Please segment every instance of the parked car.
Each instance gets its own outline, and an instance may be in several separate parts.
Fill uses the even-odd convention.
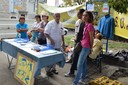
[[[64,35],[67,35],[68,31],[68,29],[64,28],[63,27],[64,33]]]

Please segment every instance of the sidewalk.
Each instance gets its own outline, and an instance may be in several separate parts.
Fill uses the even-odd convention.
[[[41,78],[37,80],[36,79],[36,84],[34,85],[71,85],[72,82],[74,78],[72,77],[64,77],[64,74],[67,73],[70,67],[70,62],[69,64],[65,64],[64,68],[58,68],[58,65],[57,68],[59,72],[59,74],[57,75],[52,76],[54,77],[49,77],[49,79],[45,78]],[[0,85],[21,85],[14,77],[14,68],[13,70],[9,70],[8,67],[8,63],[7,58],[5,54],[6,53],[0,52],[0,61],[1,59],[0,66]],[[103,70],[102,73],[99,74],[98,72],[93,75],[91,75],[88,79],[88,81],[95,79],[96,77],[100,77],[104,75],[104,76],[108,76],[108,77],[112,75],[113,75],[114,72],[120,68],[118,67],[108,65],[104,67],[103,66]],[[124,78],[123,77],[119,77],[122,79],[120,79],[121,81],[124,85],[128,85],[128,81],[126,80],[128,80],[128,76]],[[41,75],[45,76],[45,72],[43,68],[42,71],[43,74]],[[14,64],[17,62],[14,60],[13,63]]]
[[[0,52],[0,85],[20,85],[19,82],[14,79],[14,75],[13,72],[8,69],[8,63],[7,58],[3,52]]]
[[[9,70],[8,67],[8,61],[5,53],[1,52],[0,53],[0,61],[1,59],[0,66],[0,85],[21,85],[14,77],[14,68],[13,70]],[[59,72],[59,74],[57,75],[55,75],[51,78],[50,76],[49,79],[45,78],[41,79],[43,78],[36,80],[38,81],[38,85],[43,85],[41,84],[46,85],[71,85],[71,84],[73,80],[73,78],[66,78],[65,79],[64,74],[68,71],[70,64],[66,64],[64,68],[58,68],[58,65],[57,68]],[[16,62],[16,61],[14,58],[13,64],[17,63]],[[42,71],[43,72],[45,72],[43,68]]]

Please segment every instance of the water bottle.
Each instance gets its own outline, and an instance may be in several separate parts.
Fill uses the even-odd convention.
[[[21,34],[19,32],[17,35],[17,38],[21,38]]]

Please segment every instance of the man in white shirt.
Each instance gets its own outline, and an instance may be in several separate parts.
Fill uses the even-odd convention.
[[[79,41],[77,41],[78,35],[80,28],[80,26],[82,22],[82,13],[86,10],[82,9],[79,9],[78,13],[77,14],[78,19],[75,24],[75,39],[74,37],[75,45],[77,45],[75,44]],[[68,63],[72,62],[72,57],[65,62]],[[72,56],[72,55],[71,54],[71,56]]]
[[[75,36],[79,31],[80,25],[82,21],[78,15],[78,19],[75,24]]]
[[[75,24],[75,36],[76,34],[75,38],[76,40],[77,35],[79,32],[80,26],[82,22],[82,15],[83,11],[86,11],[83,9],[79,9],[78,13],[77,14],[78,19]]]
[[[83,37],[83,30],[84,30],[85,23],[84,20],[82,20],[82,17],[85,10],[84,9],[79,9],[78,13],[77,13],[78,20],[76,21],[76,24],[75,24],[75,34],[76,36],[75,36],[75,40],[74,41],[75,41],[74,50],[72,55],[72,63],[70,68],[70,71],[68,73],[65,74],[65,77],[71,77],[71,76],[74,76],[76,68],[77,69],[77,63],[79,58],[79,55],[81,51],[81,48],[79,48],[79,52],[78,49],[76,49],[76,44],[79,43],[82,40],[82,37]],[[77,52],[75,52],[75,49],[77,50]],[[80,46],[81,47],[81,46]],[[70,61],[70,60],[69,61]]]
[[[54,49],[56,50],[60,50],[61,49],[61,45],[65,46],[63,45],[65,45],[64,40],[64,33],[62,23],[58,20],[60,20],[60,14],[59,13],[55,13],[53,17],[54,17],[54,20],[53,20],[49,22],[48,23],[45,28],[45,31],[44,32],[46,36],[47,40],[47,44],[53,45]],[[58,74],[58,73],[55,68],[55,64],[52,68],[53,68],[52,71],[53,73]]]

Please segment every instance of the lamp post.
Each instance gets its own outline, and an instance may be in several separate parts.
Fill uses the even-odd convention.
[[[38,4],[39,0],[35,0],[35,6],[36,14],[38,14]]]
[[[14,0],[10,0],[10,12],[13,13],[14,13]]]

